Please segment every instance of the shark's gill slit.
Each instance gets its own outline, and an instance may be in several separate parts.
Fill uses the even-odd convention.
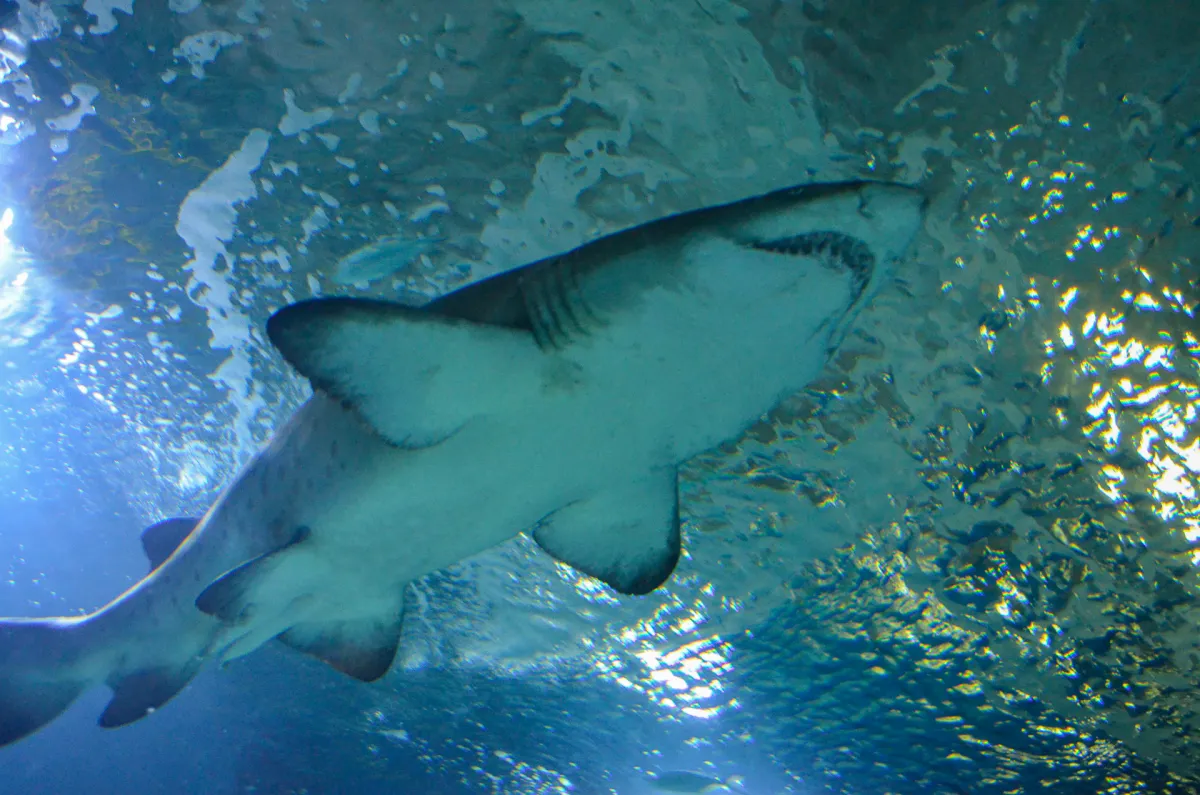
[[[569,272],[571,267],[568,259],[560,259],[555,268],[550,269],[550,274],[554,281],[555,292],[560,301],[563,314],[570,322],[578,333],[586,335],[588,330],[573,304],[572,299],[576,290],[576,283]]]
[[[561,265],[558,259],[548,263],[546,270],[538,274],[534,274],[522,282],[522,289],[526,296],[526,306],[532,305],[531,318],[534,328],[541,327],[542,335],[549,347],[556,349],[565,348],[571,341],[571,332],[568,323],[572,318],[562,286],[561,279],[557,278]]]
[[[538,287],[534,278],[524,278],[520,284],[520,291],[529,320],[531,329],[538,347],[543,350],[556,347],[547,327],[544,305],[540,298]]]
[[[555,339],[556,347],[562,348],[569,344],[571,335],[567,323],[568,317],[559,281],[556,277],[560,266],[556,262],[538,279],[542,301],[556,333]]]
[[[603,328],[606,324],[588,303],[580,282],[578,269],[573,255],[568,255],[562,258],[564,280],[568,283],[567,293],[569,299],[573,298],[576,307],[588,322],[588,326],[583,328],[586,334],[590,328]]]

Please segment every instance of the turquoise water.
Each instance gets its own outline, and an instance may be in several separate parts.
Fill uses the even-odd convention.
[[[801,182],[865,177],[917,184],[931,199],[910,258],[864,312],[821,378],[733,442],[694,461],[685,472],[682,507],[687,554],[668,586],[643,599],[620,599],[519,539],[412,586],[399,659],[381,684],[361,685],[275,645],[202,675],[155,715],[120,731],[94,727],[108,694],[93,690],[45,730],[0,752],[0,793],[651,793],[651,774],[689,769],[718,782],[741,775],[750,793],[1197,792],[1195,590],[1198,529],[1196,258],[1200,248],[1200,90],[1195,82],[1197,11],[1183,4],[1116,2],[836,3],[703,0],[461,3],[290,0],[70,2],[1,2],[0,175],[0,615],[76,615],[102,605],[146,572],[137,534],[158,518],[199,514],[305,396],[306,385],[269,349],[261,328],[272,310],[315,295],[351,295],[419,303],[464,283],[657,217]]]

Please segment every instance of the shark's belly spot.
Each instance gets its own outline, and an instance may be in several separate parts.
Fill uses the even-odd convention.
[[[578,363],[564,356],[550,354],[542,365],[541,380],[541,395],[549,399],[560,395],[569,396],[579,394],[586,386],[586,374]]]

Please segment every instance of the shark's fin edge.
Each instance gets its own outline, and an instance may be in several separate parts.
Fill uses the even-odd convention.
[[[542,358],[531,333],[518,328],[486,324],[377,300],[345,298],[325,298],[303,301],[280,309],[267,321],[268,338],[285,359],[317,389],[352,409],[385,440],[398,448],[415,449],[433,446],[450,437],[474,418],[495,411],[502,402],[520,400],[540,384],[538,363]]]
[[[35,732],[65,711],[92,683],[72,676],[68,671],[60,671],[62,658],[80,654],[77,644],[76,622],[70,619],[0,619],[0,747],[15,742]]]
[[[200,520],[193,518],[170,518],[148,526],[143,532],[141,538],[143,549],[149,561],[152,571],[162,565],[178,548],[193,531]]]
[[[114,694],[97,722],[104,728],[116,728],[132,723],[145,717],[163,705],[180,692],[197,674],[204,659],[198,657],[189,660],[187,664],[179,667],[165,667],[139,671],[111,678],[108,683]]]
[[[557,560],[604,582],[618,592],[627,595],[646,595],[661,586],[673,573],[681,554],[681,532],[675,467],[671,467],[565,507],[547,517],[534,530],[532,536],[541,548]]]
[[[345,621],[315,621],[298,624],[278,636],[278,640],[289,647],[317,658],[342,673],[364,682],[373,682],[383,677],[391,667],[396,656],[400,639],[403,616],[403,604],[395,608],[371,617]]]
[[[302,526],[297,528],[289,542],[278,549],[252,559],[232,569],[208,585],[195,600],[196,607],[202,612],[227,623],[238,623],[246,618],[252,606],[251,599],[254,585],[278,563],[280,553],[305,540],[310,534],[309,528]]]

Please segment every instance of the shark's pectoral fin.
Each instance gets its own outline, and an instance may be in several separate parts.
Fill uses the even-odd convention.
[[[568,505],[547,517],[532,531],[535,541],[554,558],[604,582],[623,594],[646,594],[660,586],[672,573],[680,556],[681,546],[676,469],[671,467],[652,473],[641,479]]]
[[[395,658],[400,638],[403,613],[403,600],[398,605],[376,615],[349,620],[312,621],[298,624],[278,636],[279,640],[290,647],[318,658],[340,672],[366,682],[373,682],[386,674]]]
[[[170,518],[149,526],[143,532],[141,538],[144,551],[151,564],[151,570],[156,569],[166,561],[192,532],[200,520],[193,518]]]
[[[529,331],[483,324],[392,303],[364,299],[334,298],[304,301],[281,309],[270,318],[267,328],[271,341],[294,368],[311,381],[314,387],[353,407],[381,436],[397,446],[414,448],[433,445],[452,435],[474,417],[494,411],[503,402],[520,401],[538,385],[540,353]]]
[[[163,667],[111,677],[108,683],[114,694],[99,719],[99,725],[105,728],[115,728],[137,721],[163,705],[181,691],[198,672],[204,660],[198,656],[189,659],[185,664],[174,667]]]
[[[226,623],[240,623],[250,617],[252,602],[252,593],[255,585],[269,575],[280,563],[281,553],[304,541],[310,535],[309,527],[299,527],[295,532],[290,541],[279,549],[252,559],[236,567],[215,580],[204,589],[196,599],[195,604],[199,610]]]

